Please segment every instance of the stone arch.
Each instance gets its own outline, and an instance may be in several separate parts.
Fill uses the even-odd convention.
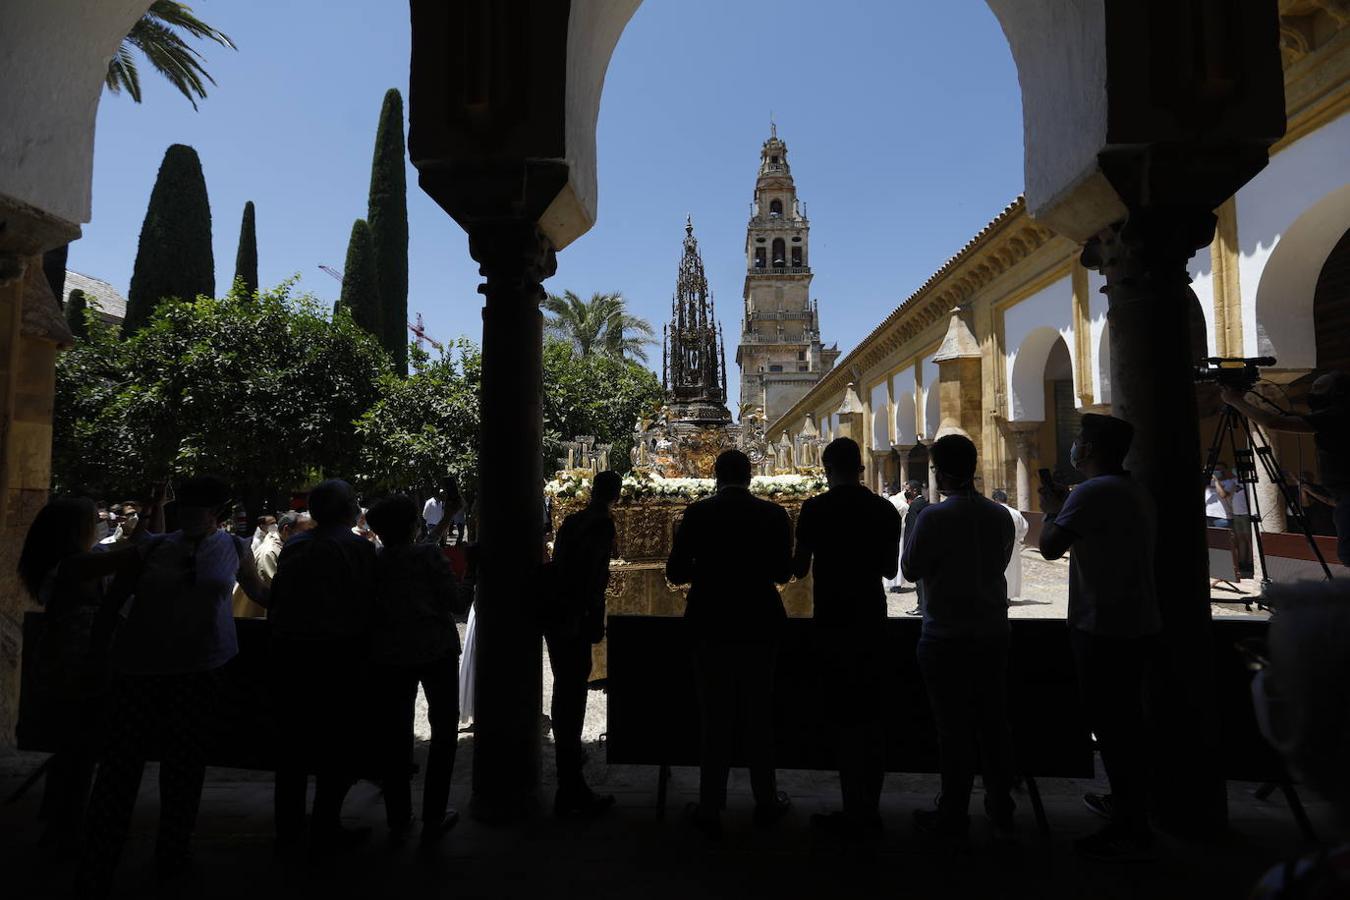
[[[890,416],[888,406],[888,388],[886,382],[882,381],[872,387],[870,391],[871,415],[871,448],[875,451],[890,451]]]
[[[1316,343],[1316,365],[1318,369],[1339,369],[1350,370],[1350,230],[1347,230],[1329,255],[1320,272],[1314,295],[1314,320]]]
[[[1064,338],[1059,330],[1045,326],[1034,329],[1026,335],[1014,354],[1008,386],[1008,420],[1013,421],[1045,421],[1044,377],[1046,364],[1057,342],[1063,342]]]
[[[909,368],[893,377],[893,395],[895,399],[895,443],[902,446],[911,446],[917,443],[915,385],[913,369]]]
[[[1103,404],[1111,404],[1111,366],[1110,333],[1109,319],[1104,316],[1094,353],[1094,360],[1096,379],[1094,387],[1094,398],[1096,403]]]
[[[1311,369],[1317,365],[1317,342],[1315,336],[1315,296],[1321,272],[1334,247],[1350,227],[1350,184],[1346,184],[1323,197],[1300,214],[1278,238],[1261,271],[1255,294],[1255,311],[1258,355],[1275,356],[1280,368]]]

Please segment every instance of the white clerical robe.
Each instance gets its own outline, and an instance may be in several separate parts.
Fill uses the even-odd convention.
[[[887,498],[895,508],[900,517],[902,525],[900,551],[902,554],[904,543],[903,527],[909,506],[902,491]],[[885,579],[884,584],[885,588],[888,592],[893,588],[900,588],[912,586],[910,582],[906,581],[898,568],[897,573],[893,579]]]
[[[1022,590],[1022,570],[1023,566],[1021,554],[1023,543],[1029,529],[1029,524],[1023,515],[1017,510],[1005,504],[1001,504],[1007,510],[1013,522],[1015,530],[1015,538],[1013,552],[1005,573],[1005,577],[1007,584],[1007,595],[1010,600],[1019,598]]]

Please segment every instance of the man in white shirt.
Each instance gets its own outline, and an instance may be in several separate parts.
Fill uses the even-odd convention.
[[[1151,853],[1152,836],[1148,821],[1144,697],[1147,670],[1162,623],[1154,585],[1154,548],[1156,537],[1156,511],[1149,493],[1122,468],[1134,431],[1123,419],[1086,413],[1070,452],[1071,462],[1087,479],[1071,491],[1060,485],[1042,486],[1040,491],[1045,518],[1039,545],[1042,555],[1049,560],[1061,558],[1071,547],[1068,622],[1088,726],[1096,737],[1111,786],[1110,804],[1111,823],[1104,831],[1075,841],[1076,852],[1095,859],[1122,860],[1145,858]],[[1090,794],[1084,801],[1099,808],[1105,798]]]
[[[1230,528],[1232,513],[1228,494],[1221,483],[1223,473],[1226,469],[1226,464],[1221,461],[1215,464],[1214,472],[1205,487],[1205,514],[1208,526],[1216,528]]]
[[[1009,505],[1007,492],[1000,489],[992,492],[991,499],[1002,506],[1008,513],[1014,525],[1014,539],[1013,552],[1005,572],[1005,579],[1007,583],[1007,596],[1010,605],[1012,600],[1020,598],[1022,587],[1023,565],[1021,554],[1023,543],[1029,530],[1029,523],[1019,511]]]
[[[1007,594],[1004,573],[1013,550],[1013,523],[999,506],[975,491],[973,481],[977,466],[977,447],[963,435],[951,434],[934,441],[929,454],[944,501],[926,506],[910,526],[900,561],[907,578],[922,582],[924,593],[923,622],[917,654],[939,737],[941,788],[937,810],[915,810],[914,821],[918,831],[963,841],[969,829],[968,805],[978,760],[984,767],[985,809],[999,837],[1011,837],[1014,806],[1010,791],[1013,765],[1006,693],[1009,640]]]
[[[1252,521],[1249,510],[1246,487],[1236,474],[1223,463],[1217,463],[1215,469],[1218,491],[1228,504],[1232,534],[1232,547],[1235,570],[1239,578],[1252,578],[1254,574],[1252,547]]]

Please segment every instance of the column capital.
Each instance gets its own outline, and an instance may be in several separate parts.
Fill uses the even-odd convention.
[[[535,223],[525,222],[501,222],[475,225],[469,229],[469,250],[486,281],[478,287],[478,292],[484,294],[490,304],[496,296],[521,295],[532,296],[537,304],[546,295],[540,283],[556,272],[556,255],[552,244]]]

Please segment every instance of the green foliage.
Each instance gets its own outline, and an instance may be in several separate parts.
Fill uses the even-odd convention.
[[[140,50],[158,72],[197,108],[196,100],[206,98],[206,83],[215,84],[203,65],[204,59],[176,28],[193,38],[210,40],[230,49],[237,49],[231,39],[222,32],[196,18],[188,5],[174,0],[155,0],[123,40],[110,62],[105,77],[105,86],[111,93],[118,94],[124,90],[138,104],[143,99],[134,50]]]
[[[453,474],[468,491],[476,490],[480,430],[481,352],[474,343],[462,338],[451,353],[438,359],[418,359],[413,373],[405,379],[390,375],[381,380],[381,397],[356,425],[361,448],[360,483],[369,490],[426,490],[447,474]],[[561,341],[547,341],[544,351],[544,471],[554,472],[563,442],[581,434],[595,434],[601,443],[614,443],[610,464],[620,472],[628,470],[632,428],[639,415],[658,409],[663,393],[654,374],[633,362],[601,356],[582,357]]]
[[[382,337],[381,313],[373,247],[369,225],[364,219],[357,219],[353,225],[346,257],[339,301],[340,307],[348,312],[355,323],[377,338]]]
[[[130,495],[156,478],[205,472],[221,473],[242,490],[251,487],[297,488],[325,473],[344,475],[354,470],[359,448],[353,423],[378,398],[380,378],[390,364],[380,345],[343,314],[330,321],[310,297],[291,298],[287,283],[247,304],[231,298],[164,304],[145,328],[123,342],[91,316],[88,337],[58,360],[53,467],[56,490],[83,490],[103,496]]]
[[[86,338],[88,333],[85,320],[87,305],[86,297],[83,291],[79,289],[75,289],[70,292],[65,305],[65,316],[67,324],[72,334],[78,339],[82,340]]]
[[[254,203],[247,200],[243,211],[235,266],[234,289],[247,297],[255,295],[259,287],[258,268],[258,255]]]
[[[376,134],[369,191],[368,216],[374,254],[383,327],[382,341],[393,360],[396,373],[406,376],[408,369],[407,349],[409,342],[407,330],[408,262],[409,231],[406,194],[405,150],[402,97],[397,90],[390,88],[385,95]]]
[[[647,358],[645,347],[654,343],[654,330],[645,320],[627,313],[626,300],[620,293],[593,294],[589,301],[584,301],[569,289],[561,296],[549,294],[542,305],[546,313],[546,330],[549,336],[568,343],[583,357],[596,353],[603,353],[616,358],[628,357],[645,362]]]
[[[166,152],[151,195],[141,233],[129,291],[123,335],[131,335],[147,324],[162,300],[169,298],[192,300],[199,296],[213,296],[215,287],[214,266],[211,236],[211,217],[206,185],[197,152],[189,146],[174,144]]]
[[[630,360],[599,354],[583,356],[571,345],[561,340],[549,340],[544,347],[544,470],[552,473],[557,467],[557,459],[565,455],[561,443],[580,435],[595,435],[599,443],[611,443],[610,465],[615,471],[624,472],[629,469],[633,427],[641,415],[655,412],[660,406],[663,394],[659,380],[650,370]]]
[[[415,372],[405,379],[392,374],[381,379],[381,397],[357,423],[357,432],[361,445],[360,483],[366,488],[391,491],[428,490],[449,473],[455,476],[464,490],[476,491],[480,419],[481,354],[477,346],[462,337],[451,353],[435,360],[425,359]]]

